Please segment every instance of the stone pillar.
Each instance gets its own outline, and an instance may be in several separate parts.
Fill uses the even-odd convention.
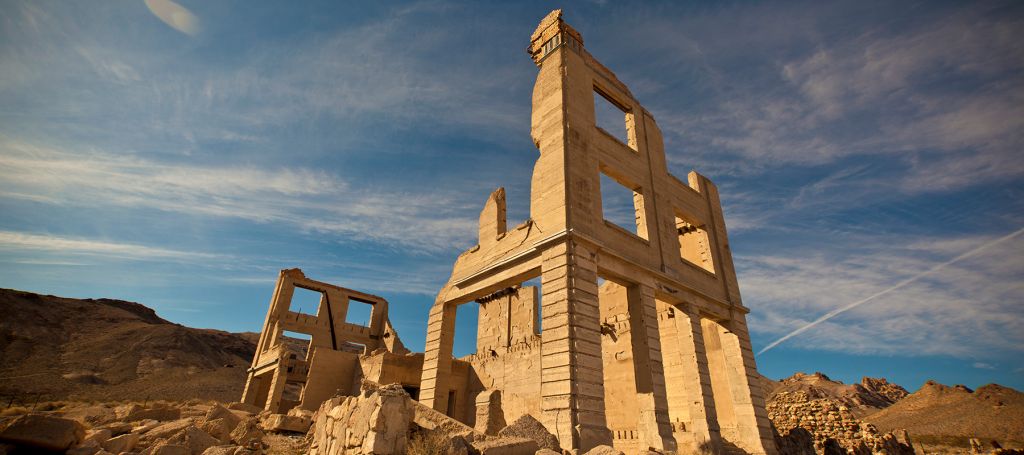
[[[692,449],[696,450],[701,444],[707,443],[717,448],[721,441],[719,425],[718,425],[704,341],[704,337],[699,314],[688,306],[676,306],[673,320],[676,326],[683,373],[683,387],[688,398],[690,422],[687,429],[693,436],[693,441],[677,441],[681,447],[685,442],[693,445]]]
[[[541,372],[542,422],[548,430],[557,436],[563,448],[577,450],[580,454],[600,444],[611,445],[612,439],[606,423],[604,407],[603,371],[596,266],[592,254],[573,241],[569,241],[550,247],[542,253],[542,351]]]
[[[777,450],[765,406],[765,398],[756,368],[754,356],[743,314],[735,314],[733,320],[728,322],[726,326],[720,326],[719,336],[729,377],[729,387],[734,408],[733,412],[739,437],[732,443],[752,454],[776,454]]]
[[[643,447],[650,447],[660,451],[676,451],[676,446],[671,427],[669,416],[660,338],[657,317],[657,310],[654,287],[636,284],[628,289],[627,294],[634,373],[639,411],[638,429]]]
[[[448,405],[449,379],[450,380],[456,311],[456,306],[444,302],[439,295],[429,314],[423,368],[421,379],[420,402],[442,413],[446,413]],[[440,296],[444,295],[448,289],[442,289]]]
[[[477,431],[489,435],[497,435],[499,431],[506,426],[501,400],[501,390],[497,389],[489,389],[481,392],[477,395],[475,400],[476,416],[474,428]]]
[[[282,413],[287,410],[280,409],[280,403],[287,380],[288,372],[287,366],[289,359],[281,357],[278,365],[271,374],[269,389],[264,409],[276,413]]]

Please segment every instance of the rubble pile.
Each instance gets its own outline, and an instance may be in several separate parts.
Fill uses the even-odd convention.
[[[815,453],[819,454],[831,453],[837,446],[842,448],[842,452],[857,455],[885,454],[890,455],[914,454],[909,435],[904,431],[882,434],[872,425],[857,418],[847,406],[828,398],[814,398],[804,391],[777,392],[767,406],[768,414],[777,431],[777,443],[784,453],[804,454]]]

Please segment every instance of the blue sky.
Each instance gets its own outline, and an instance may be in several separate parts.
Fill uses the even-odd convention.
[[[165,2],[2,2],[0,10],[0,287],[77,297],[108,297],[139,301],[179,324],[254,332],[262,323],[278,269],[301,266],[310,277],[383,295],[392,303],[392,318],[409,347],[422,349],[427,311],[458,253],[475,243],[476,217],[491,190],[507,188],[510,224],[527,217],[530,174],[537,153],[529,137],[530,96],[536,69],[524,51],[536,23],[556,6],[583,35],[587,49],[616,73],[656,118],[665,136],[671,172],[681,176],[695,168],[719,184],[755,350],[837,308],[859,300],[1024,227],[1024,6],[1018,2],[839,2],[547,3],[181,2],[177,15]],[[1024,235],[988,248],[807,330],[757,357],[762,373],[777,379],[798,371],[821,371],[844,381],[883,375],[913,390],[927,379],[978,386],[991,382],[1024,388]],[[460,312],[457,353],[472,350],[472,314]]]

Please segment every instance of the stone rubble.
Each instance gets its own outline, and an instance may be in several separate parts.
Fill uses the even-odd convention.
[[[813,452],[820,455],[831,451],[833,446],[841,447],[844,453],[848,452],[855,455],[868,455],[877,454],[896,455],[913,454],[914,450],[909,435],[905,432],[880,434],[874,426],[857,418],[848,407],[828,398],[813,398],[803,391],[777,392],[767,405],[768,415],[777,431],[776,441],[781,453],[808,453],[808,443],[813,444]]]

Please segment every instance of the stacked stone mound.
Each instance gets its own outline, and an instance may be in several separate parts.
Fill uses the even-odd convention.
[[[313,417],[309,454],[318,455],[433,453],[496,455],[534,455],[541,447],[559,451],[557,439],[532,417],[526,416],[499,430],[496,436],[477,431],[411,399],[399,384],[382,386],[364,382],[360,395],[334,398],[323,403]]]
[[[857,418],[847,406],[829,398],[814,398],[804,391],[787,392],[783,391],[775,394],[767,405],[768,414],[777,432],[776,439],[782,454],[815,454],[848,453],[858,455],[884,454],[889,455],[913,454],[914,450],[908,434],[904,431],[882,434],[872,425]]]

